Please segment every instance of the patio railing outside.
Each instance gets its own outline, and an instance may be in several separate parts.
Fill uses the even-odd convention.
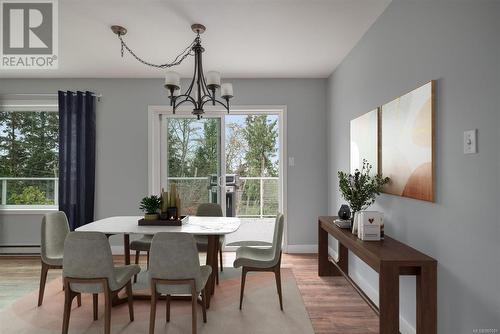
[[[52,177],[0,177],[0,206],[13,208],[58,206],[58,178]],[[235,195],[236,217],[274,217],[279,209],[279,177],[239,177],[240,183]],[[183,203],[183,214],[194,214],[199,204],[211,201],[212,189],[208,177],[170,177],[168,182],[176,184]]]
[[[58,177],[0,177],[0,206],[13,206],[17,207],[26,206],[34,206],[41,207],[58,205]]]
[[[274,217],[279,209],[279,177],[239,177],[240,184],[236,192],[235,200],[237,217]],[[195,214],[197,206],[202,203],[211,202],[212,190],[208,177],[169,177],[170,184],[174,183],[177,187],[183,204],[182,214]]]

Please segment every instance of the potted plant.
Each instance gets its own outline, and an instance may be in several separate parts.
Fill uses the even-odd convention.
[[[390,179],[379,174],[374,175],[370,175],[372,167],[364,158],[363,160],[362,170],[356,169],[353,174],[347,173],[340,171],[338,173],[340,191],[345,200],[349,203],[352,211],[351,222],[353,222],[356,213],[367,208],[375,202],[375,198],[380,194],[384,185],[390,181]]]
[[[159,217],[158,211],[159,211],[161,204],[161,199],[160,197],[155,195],[151,195],[151,196],[143,198],[140,203],[140,210],[142,210],[145,214],[144,218],[147,220],[157,220]]]

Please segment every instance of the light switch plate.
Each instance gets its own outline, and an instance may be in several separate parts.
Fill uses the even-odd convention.
[[[474,129],[472,130],[464,131],[463,144],[463,146],[464,154],[473,154],[477,153],[477,131],[478,130]]]

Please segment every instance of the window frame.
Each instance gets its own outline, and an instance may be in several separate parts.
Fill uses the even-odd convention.
[[[163,176],[161,171],[162,151],[164,152],[162,145],[161,135],[162,131],[162,115],[172,118],[178,117],[182,118],[187,116],[191,117],[192,108],[185,106],[181,106],[174,115],[171,105],[148,105],[148,195],[161,193],[161,181]],[[285,252],[288,247],[288,230],[287,217],[288,213],[287,209],[288,203],[287,189],[288,171],[287,110],[287,105],[236,105],[231,107],[230,114],[237,115],[247,115],[270,114],[280,116],[280,135],[279,139],[280,153],[280,176],[281,174],[280,187],[281,196],[280,211],[284,214],[285,220],[283,238],[283,247]],[[205,109],[209,117],[222,117],[221,130],[221,147],[225,145],[225,124],[223,116],[228,112],[219,107],[207,106]],[[221,167],[225,165],[225,157],[222,153],[221,160]]]
[[[0,99],[0,112],[59,112],[58,103],[57,99],[39,99],[35,97],[31,97],[27,95],[26,98],[20,99],[11,99],[7,97],[4,99]],[[3,214],[42,214],[48,212],[56,211],[59,209],[58,202],[58,184],[59,180],[58,177],[55,181],[55,192],[54,199],[55,205],[2,205],[0,202],[0,212]],[[5,193],[3,186],[1,190]],[[1,179],[0,182],[4,182]]]

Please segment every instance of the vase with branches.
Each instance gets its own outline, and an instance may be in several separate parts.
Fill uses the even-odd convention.
[[[371,175],[372,165],[364,158],[361,170],[356,169],[353,174],[340,171],[338,173],[340,191],[344,199],[348,202],[352,212],[351,220],[353,220],[355,213],[364,210],[374,203],[376,198],[380,193],[384,185],[388,183],[390,179],[379,174]]]

